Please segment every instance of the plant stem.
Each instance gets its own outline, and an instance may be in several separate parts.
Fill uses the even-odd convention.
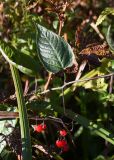
[[[10,67],[13,79],[16,92],[17,101],[18,105],[19,114],[20,122],[21,138],[22,142],[22,154],[23,160],[32,160],[31,142],[30,138],[29,129],[29,124],[27,116],[27,111],[25,105],[23,94],[21,82],[18,70],[12,65],[10,63]]]
[[[44,87],[44,91],[48,89],[50,83],[52,78],[52,73],[49,73],[47,82],[46,83]]]

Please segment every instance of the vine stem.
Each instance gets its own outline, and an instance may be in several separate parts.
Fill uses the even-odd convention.
[[[110,77],[114,75],[114,72],[109,73],[109,74],[97,76],[94,75],[96,75],[96,71],[95,74],[90,74],[94,77],[87,78],[83,78],[83,76],[81,79],[68,82],[63,85],[59,87],[52,88],[39,92],[38,90],[37,93],[35,91],[34,93],[34,91],[26,95],[25,97],[31,97],[31,99],[34,99],[34,95],[36,97],[34,94],[42,95],[48,93],[52,91],[62,90],[64,88],[68,87],[68,86],[73,84],[73,85],[75,88],[77,84],[87,82],[85,81],[95,80],[101,78],[106,78]],[[1,104],[8,103],[8,101],[15,101],[16,98],[15,95],[16,94],[12,95],[9,97],[0,101]],[[1,110],[0,112],[0,117],[1,119],[3,115],[4,116],[4,115]],[[9,116],[7,114],[5,116]],[[13,115],[9,115],[12,116],[13,118]]]
[[[44,90],[47,90],[52,78],[52,73],[49,73],[47,82],[46,83],[44,87]]]
[[[89,78],[84,78],[77,80],[71,81],[67,83],[66,83],[63,85],[59,87],[52,88],[45,90],[41,92],[38,92],[39,95],[45,94],[49,92],[57,90],[61,90],[70,85],[73,84],[73,87],[75,87],[77,83],[84,82],[92,80],[95,80],[101,78],[106,78],[111,76],[114,75],[114,72],[104,75],[97,76]]]
[[[32,156],[31,143],[29,129],[29,124],[27,115],[27,111],[25,105],[25,103],[23,95],[22,87],[20,78],[18,70],[12,65],[10,63],[11,74],[12,72],[12,77],[13,79],[16,92],[17,101],[18,105],[19,114],[20,122],[21,138],[22,144],[22,154],[23,160],[32,160]]]
[[[79,80],[84,69],[85,69],[87,62],[87,60],[83,60],[79,68],[78,72],[76,76],[76,79],[74,80]]]

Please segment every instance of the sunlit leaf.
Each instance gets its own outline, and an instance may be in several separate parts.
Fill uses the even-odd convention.
[[[114,71],[114,60],[112,60],[112,68]]]
[[[106,37],[107,42],[112,51],[114,51],[114,41],[112,37],[111,29],[111,25],[110,27],[109,25]]]
[[[60,21],[56,20],[54,21],[53,22],[53,28],[56,29],[57,29],[59,22]]]
[[[96,24],[97,26],[101,24],[106,18],[109,14],[110,14],[114,15],[114,8],[105,8],[105,10],[103,10],[97,20]]]
[[[45,68],[50,72],[56,73],[64,69],[73,65],[74,55],[72,50],[69,44],[62,39],[64,38],[62,38],[53,32],[38,24],[36,24],[37,34],[37,44],[38,54],[41,61]]]
[[[105,79],[103,78],[99,78],[99,79],[86,82],[83,86],[84,86],[84,88],[88,89],[92,89],[94,91],[106,91],[108,86],[108,85],[109,84],[105,83]]]
[[[101,155],[96,158],[93,160],[105,160],[105,157]]]

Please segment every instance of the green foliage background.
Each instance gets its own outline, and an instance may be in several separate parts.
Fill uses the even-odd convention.
[[[49,93],[41,95],[40,93],[44,91],[44,87],[48,77],[48,73],[42,65],[37,55],[36,38],[36,32],[34,23],[37,23],[52,31],[58,35],[60,17],[58,17],[64,13],[61,10],[61,6],[64,1],[56,1],[42,0],[37,1],[33,0],[25,2],[21,0],[16,1],[12,0],[1,0],[0,5],[0,46],[4,43],[5,51],[12,54],[8,55],[17,66],[21,65],[25,68],[20,67],[20,74],[24,90],[26,81],[29,81],[29,90],[25,98],[29,116],[34,119],[30,119],[30,126],[32,145],[40,144],[47,149],[50,155],[52,154],[54,158],[58,160],[63,159],[67,160],[69,159],[73,160],[77,159],[84,160],[114,160],[114,141],[113,137],[108,136],[114,133],[114,91],[113,82],[111,83],[110,77],[86,81],[75,83],[64,88],[64,97],[61,90],[50,91]],[[112,52],[113,40],[109,34],[107,39],[107,31],[109,26],[111,25],[111,33],[113,35],[114,29],[113,17],[114,11],[114,2],[107,0],[100,1],[96,0],[83,0],[81,1],[72,1],[70,5],[66,8],[63,19],[64,22],[62,27],[61,34],[62,38],[67,34],[67,41],[71,46],[75,55],[76,60],[79,66],[82,64],[82,59],[79,55],[80,51],[92,43],[103,44],[104,41],[107,41]],[[9,101],[5,100],[15,92],[12,80],[10,73],[9,66],[1,54],[0,57],[0,98],[1,104],[0,111],[13,111],[17,105],[16,100],[9,99]],[[99,61],[101,61],[101,65],[99,66],[91,64],[92,63],[87,64],[81,75],[81,80],[94,77],[113,73],[114,64],[113,59],[108,59],[105,57]],[[70,148],[68,152],[63,153],[55,147],[55,142],[58,137],[58,131],[66,126],[68,133],[67,140]],[[31,126],[36,124],[36,116],[40,119],[37,123],[42,122],[45,118],[49,118],[46,122],[48,128],[45,134],[36,134]],[[64,77],[62,73],[54,75],[49,87],[50,88],[59,87],[63,85],[64,81]],[[2,151],[0,155],[1,160],[5,160],[10,159],[8,155],[13,154],[11,159],[15,159],[12,148],[7,145]],[[34,147],[33,156],[34,159],[51,159]],[[94,22],[104,37],[103,41],[91,26],[91,22]],[[67,82],[75,80],[75,74],[71,73],[66,73],[66,80]],[[64,98],[66,111],[69,115],[65,115],[63,109],[63,96]],[[61,120],[61,124],[53,120],[49,120],[52,117]],[[77,42],[78,37],[77,34],[81,30],[79,45]],[[91,123],[95,123],[98,127],[98,131]],[[10,53],[8,47],[12,45],[12,51]],[[102,127],[106,129],[105,131],[101,132]],[[15,129],[18,125],[18,119],[15,127]],[[53,5],[54,3],[56,6],[56,11]],[[15,56],[12,56],[13,52],[15,52]],[[3,119],[0,122],[5,123]],[[0,132],[5,134],[4,130]],[[37,88],[35,87],[37,80]],[[78,113],[80,117],[76,117]],[[110,131],[107,134],[106,130]]]

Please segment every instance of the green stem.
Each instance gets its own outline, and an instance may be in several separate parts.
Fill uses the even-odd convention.
[[[27,116],[27,111],[26,109],[24,100],[23,95],[22,87],[20,78],[18,70],[12,65],[10,63],[10,67],[13,79],[16,92],[17,101],[18,105],[19,114],[20,122],[21,135],[22,145],[22,154],[23,160],[32,160],[31,142],[30,137],[29,128],[29,124]]]

